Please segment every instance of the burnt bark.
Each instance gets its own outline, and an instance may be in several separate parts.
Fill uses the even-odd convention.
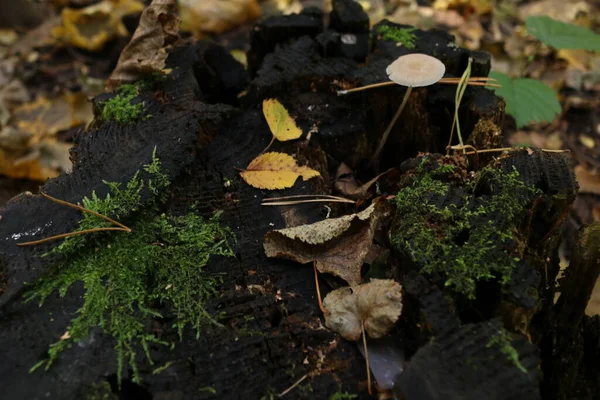
[[[125,183],[157,152],[172,183],[164,213],[186,214],[192,205],[204,215],[223,210],[222,222],[236,232],[235,258],[212,259],[207,272],[223,277],[219,295],[210,301],[209,312],[222,315],[221,327],[209,325],[198,340],[188,331],[180,343],[168,322],[155,320],[147,322],[176,344],[174,350],[151,348],[155,365],[173,364],[157,376],[146,362],[142,367],[143,386],[125,380],[120,390],[116,386],[116,360],[111,337],[93,331],[89,340],[65,351],[48,371],[27,372],[44,355],[49,345],[62,335],[82,301],[82,287],[72,287],[63,298],[51,296],[42,307],[21,302],[24,282],[33,282],[52,269],[53,259],[39,257],[57,243],[30,247],[16,247],[18,241],[33,240],[74,230],[81,215],[76,211],[49,203],[39,195],[19,197],[1,211],[0,238],[0,345],[4,356],[0,376],[4,398],[81,398],[105,381],[120,398],[191,399],[209,398],[258,399],[282,392],[305,374],[311,374],[304,384],[287,394],[287,398],[324,398],[343,390],[367,399],[365,366],[357,347],[324,328],[316,300],[312,267],[264,257],[262,239],[269,230],[309,223],[355,211],[352,207],[326,207],[318,203],[284,207],[261,207],[260,199],[273,195],[239,181],[229,186],[222,184],[263,150],[272,137],[260,108],[263,99],[277,97],[306,133],[316,127],[310,139],[274,144],[271,150],[287,152],[320,172],[323,177],[297,184],[280,195],[331,193],[336,169],[342,161],[360,174],[374,176],[367,164],[405,89],[390,87],[339,97],[336,90],[386,80],[385,67],[398,56],[412,52],[432,53],[446,64],[448,76],[460,76],[470,56],[474,58],[473,75],[486,76],[490,69],[490,56],[451,46],[453,38],[445,33],[417,31],[414,51],[381,39],[375,26],[370,43],[361,39],[365,32],[365,13],[341,0],[336,3],[331,25],[325,30],[321,13],[313,11],[261,21],[252,32],[248,76],[221,46],[205,43],[188,44],[170,55],[168,64],[174,72],[164,81],[143,90],[138,97],[151,117],[132,124],[98,123],[79,135],[73,150],[74,172],[47,182],[41,189],[52,196],[76,203],[94,191],[100,196],[107,194],[103,180]],[[582,318],[585,295],[577,292],[577,276],[568,276],[558,309],[553,305],[560,224],[577,191],[566,157],[522,150],[502,159],[498,168],[519,170],[522,181],[542,192],[521,228],[528,236],[526,259],[518,265],[504,293],[495,286],[475,302],[448,301],[453,295],[434,280],[400,264],[396,253],[388,264],[405,288],[405,312],[390,337],[405,348],[409,363],[393,391],[407,399],[446,398],[537,399],[551,383],[539,373],[539,357],[547,360],[552,350],[543,342],[574,320],[589,330],[559,348],[564,353],[597,340],[598,322]],[[405,175],[418,166],[417,153],[445,153],[454,111],[454,87],[436,85],[414,92],[400,122],[394,127],[379,168],[395,167]],[[492,147],[499,142],[505,103],[486,89],[469,87],[459,112],[466,140],[478,147]],[[497,348],[487,344],[501,326],[514,333],[513,346],[528,373],[523,373]],[[560,378],[552,362],[540,364],[545,376]],[[590,278],[599,271],[597,263],[581,269]],[[579,372],[582,362],[567,355],[569,367]],[[382,181],[381,190],[398,190],[397,182]],[[356,41],[341,43],[341,35],[356,35]],[[575,381],[589,385],[588,375],[578,374]],[[109,94],[95,99],[99,109]],[[572,297],[578,306],[563,306]],[[201,388],[213,387],[216,397]]]

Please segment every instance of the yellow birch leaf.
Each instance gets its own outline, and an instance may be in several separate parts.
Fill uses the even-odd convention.
[[[276,99],[267,99],[263,101],[263,112],[273,136],[280,141],[285,141],[297,139],[302,135],[302,131],[296,124],[294,119],[289,114],[283,105]]]
[[[110,40],[120,36],[127,36],[128,32],[122,21],[122,17],[140,12],[144,9],[144,4],[137,0],[105,0],[84,8],[75,9],[67,7],[62,10],[61,14],[62,20],[61,25],[57,26],[52,29],[52,36],[62,43],[91,51],[99,51]]]
[[[258,156],[250,163],[246,170],[240,173],[245,182],[254,187],[261,189],[267,189],[271,190],[289,188],[293,186],[298,177],[302,177],[304,181],[317,176],[321,176],[319,172],[305,166],[299,167],[293,157],[287,154],[274,152],[270,152]]]

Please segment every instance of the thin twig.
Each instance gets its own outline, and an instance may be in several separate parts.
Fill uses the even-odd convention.
[[[16,246],[26,246],[39,244],[59,239],[78,235],[82,234],[98,232],[105,231],[116,231],[131,232],[130,228],[126,229],[119,227],[104,227],[102,228],[95,228],[61,234],[42,239],[34,241],[17,243]]]
[[[263,199],[263,203],[264,202],[279,200],[286,200],[302,198],[314,197],[318,197],[331,199],[342,200],[350,200],[339,196],[330,195],[312,194],[305,194],[303,195],[292,195],[288,196],[272,197]]]
[[[264,153],[271,147],[275,140],[275,136],[273,135],[271,140],[265,149],[264,149],[258,154],[261,155]]]
[[[371,384],[370,364],[369,361],[368,350],[366,341],[366,337],[364,327],[364,321],[361,321],[361,326],[363,343],[365,355],[367,373],[367,377],[368,391],[369,395],[372,395]]]
[[[108,217],[86,208],[66,201],[55,198],[43,192],[40,192],[43,196],[50,200],[59,204],[67,206],[78,210],[84,212],[94,215],[111,223],[119,227],[128,232],[131,232],[131,229],[123,224]]]
[[[376,88],[385,86],[396,85],[396,83],[392,81],[388,81],[390,82],[384,82],[372,84],[355,88],[346,90],[337,91],[337,95],[339,96],[355,92]]]
[[[490,81],[497,82],[497,79],[496,79],[492,77],[472,77],[470,78],[469,78],[468,82],[473,82]],[[461,77],[446,77],[448,78],[443,78],[437,83],[441,82],[444,83],[448,82],[457,81],[457,82],[461,80]]]
[[[502,86],[503,85],[493,83],[479,82],[475,82],[467,81],[466,85],[469,86],[473,86],[492,87],[501,88]],[[453,84],[457,84],[460,82],[456,81],[445,81],[443,82],[439,82],[437,83]]]
[[[53,197],[43,192],[40,192],[44,197],[58,204],[73,208],[83,212],[91,214],[111,223],[118,227],[105,227],[88,229],[84,230],[61,234],[38,240],[34,241],[18,243],[15,245],[20,246],[26,246],[39,244],[67,237],[90,233],[105,231],[118,231],[131,232],[131,229],[123,224],[104,215],[84,207],[62,200]]]
[[[260,205],[267,206],[276,206],[293,205],[307,203],[330,202],[345,203],[352,204],[356,204],[356,202],[351,200],[346,200],[326,199],[315,199],[311,200],[305,200],[291,201],[273,202],[263,203]]]
[[[476,160],[475,159],[476,167],[477,168],[479,164],[479,156],[478,151],[474,146],[467,144],[467,145],[460,146],[462,145],[449,146],[448,145],[447,150],[463,150],[468,148],[473,150]],[[466,154],[466,151],[462,153]]]
[[[318,272],[316,266],[316,262],[313,262],[314,275],[315,279],[316,288],[318,301],[319,307],[322,313],[324,314],[328,314],[328,313],[323,304],[322,301],[318,279]]]
[[[382,82],[363,86],[351,89],[337,91],[337,95],[339,96],[370,89],[382,87],[395,85],[396,83],[392,81],[387,82]],[[502,87],[501,85],[493,83],[486,83],[489,82],[497,82],[496,78],[482,77],[473,77],[467,81],[467,85],[478,86],[483,86]],[[459,82],[461,78],[448,77],[450,78],[443,78],[439,81],[437,83],[455,84]]]
[[[453,146],[449,146],[448,148],[454,150],[462,150],[467,148],[471,148],[474,150],[469,152],[463,153],[465,155],[470,155],[483,153],[498,152],[520,150],[527,150],[527,148],[515,147],[506,147],[500,148],[486,149],[476,150],[473,146],[469,145],[463,145],[465,146],[458,145]],[[569,149],[562,150],[546,149],[539,149],[540,151],[550,153],[570,153]]]
[[[280,398],[284,396],[292,390],[306,379],[309,375],[310,374],[306,374],[288,388],[279,394],[278,397],[280,397]]]

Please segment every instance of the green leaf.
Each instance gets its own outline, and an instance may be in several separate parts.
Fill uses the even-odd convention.
[[[513,79],[502,73],[491,71],[490,77],[495,78],[502,87],[500,88],[492,88],[498,96],[504,97],[506,104],[506,113],[511,115],[515,118],[518,128],[537,122],[551,122],[561,111],[561,106],[554,90],[543,83],[533,79],[521,78]]]
[[[529,33],[534,36],[542,42],[557,49],[584,49],[586,50],[600,52],[600,35],[584,27],[559,21],[546,16],[529,16],[526,21],[526,28]]]

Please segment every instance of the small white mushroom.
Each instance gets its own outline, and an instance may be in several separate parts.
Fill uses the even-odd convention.
[[[401,103],[396,113],[383,135],[379,145],[372,159],[372,163],[376,162],[394,125],[401,114],[410,96],[413,87],[421,87],[433,85],[443,77],[445,72],[445,66],[441,61],[434,57],[425,54],[417,53],[402,56],[397,59],[386,68],[386,72],[390,80],[402,86],[407,86],[407,90]]]

